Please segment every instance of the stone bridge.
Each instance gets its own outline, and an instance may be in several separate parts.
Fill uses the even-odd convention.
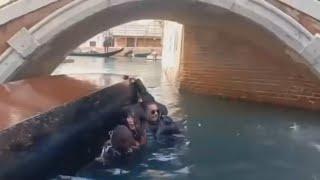
[[[75,48],[82,42],[100,32],[110,28],[133,20],[146,19],[161,19],[175,21],[184,25],[180,57],[173,66],[167,67],[168,74],[175,74],[179,80],[181,89],[198,93],[223,96],[239,99],[285,105],[311,109],[320,110],[320,34],[319,11],[320,3],[316,4],[317,10],[312,10],[308,13],[308,8],[298,8],[297,0],[161,0],[31,0],[19,0],[0,8],[0,81],[4,82],[39,75],[51,73],[70,51]],[[303,4],[315,3],[310,1]]]

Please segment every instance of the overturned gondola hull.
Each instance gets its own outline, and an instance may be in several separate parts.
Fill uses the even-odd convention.
[[[136,102],[136,90],[129,81],[113,75],[102,75],[98,79],[92,78],[88,81],[83,81],[74,75],[75,84],[80,84],[84,87],[89,82],[94,90],[87,89],[82,95],[70,101],[65,102],[61,101],[46,111],[32,115],[9,127],[2,127],[0,134],[0,179],[45,179],[53,177],[59,174],[71,174],[93,159],[96,155],[107,136],[107,131],[118,123],[120,108],[124,105]],[[77,88],[77,85],[72,85],[72,81],[64,81],[62,77],[62,81],[61,91],[64,88]],[[46,93],[39,92],[42,98],[45,96],[52,100],[55,96],[49,93],[49,89]],[[20,83],[13,84],[17,88],[24,83]],[[37,100],[30,95],[30,102]],[[103,86],[95,85],[98,83],[103,83]],[[50,77],[46,82],[50,84]],[[50,85],[46,87],[50,89]],[[73,91],[65,91],[71,93]]]

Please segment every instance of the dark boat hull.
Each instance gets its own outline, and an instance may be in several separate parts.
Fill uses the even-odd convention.
[[[74,56],[82,56],[97,57],[109,57],[121,52],[122,51],[125,49],[123,47],[122,49],[106,53],[78,53],[74,52],[69,54],[69,55]]]
[[[0,179],[47,179],[55,176],[59,174],[72,174],[93,159],[100,150],[100,148],[106,138],[107,130],[112,128],[117,122],[119,114],[119,109],[124,105],[136,101],[136,90],[127,80],[119,83],[111,85],[97,92],[61,106],[55,108],[45,113],[30,118],[6,130],[0,131]]]
[[[142,58],[146,57],[151,54],[150,52],[148,53],[136,53],[135,52],[134,57],[142,57]],[[127,52],[123,55],[127,57],[129,56],[132,56],[133,51],[131,50]]]
[[[140,54],[135,54],[135,57],[146,57],[151,53],[138,53]]]

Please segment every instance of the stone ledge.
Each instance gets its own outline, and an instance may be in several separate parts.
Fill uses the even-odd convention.
[[[320,56],[318,59],[318,63],[313,65],[313,67],[317,72],[318,77],[320,78]]]
[[[261,26],[275,35],[296,52],[300,52],[310,43],[314,36],[304,28],[298,22],[267,2],[263,0],[225,0],[227,1],[219,0],[186,0],[178,2],[183,3],[190,3],[190,5],[194,2],[202,2],[208,6],[217,6],[223,8],[228,9],[232,12],[245,17]],[[41,45],[45,45],[67,29],[93,15],[100,12],[110,9],[114,6],[118,6],[136,2],[136,3],[145,2],[152,2],[152,0],[92,0],[74,0],[74,1],[57,10],[35,25],[31,28],[24,38],[33,43],[29,48],[22,47],[20,43],[11,46],[25,59],[31,54],[37,55],[38,53],[36,48]],[[161,3],[166,3],[170,5],[171,0],[162,0]],[[303,62],[309,63],[313,61],[309,59]],[[32,36],[28,33],[30,32]]]
[[[12,52],[4,59],[6,60],[0,61],[0,83],[6,82],[10,77],[12,75],[13,75],[16,70],[17,69],[23,64],[25,60],[16,52]]]
[[[250,0],[237,0],[231,10],[232,11],[238,14],[240,14],[263,26],[267,29],[275,34],[279,38],[283,41],[287,43],[290,47],[299,52],[303,49],[305,45],[309,43],[312,38],[312,34],[306,30],[298,23],[286,14],[282,12],[278,9],[270,4],[264,1]]]
[[[224,7],[222,8],[228,9],[230,10],[233,6],[234,5],[236,0],[214,0],[216,1],[208,0],[199,0],[199,2],[210,4],[213,4],[219,7]]]
[[[295,8],[300,11],[301,11],[315,18],[316,19],[320,20],[320,12],[319,10],[320,6],[320,2],[318,2],[315,0],[304,0],[306,1],[300,0],[277,0],[279,1],[290,6]]]
[[[24,58],[26,58],[34,52],[40,45],[36,39],[33,36],[26,28],[23,28],[19,31],[12,37],[8,40],[8,44]]]
[[[314,39],[302,50],[300,54],[309,61],[312,65],[320,63],[320,34],[316,34],[314,37]]]
[[[58,0],[31,0],[33,1],[27,0],[20,0],[18,1],[13,3],[7,6],[0,9],[0,25],[2,25],[12,20],[29,13],[47,5],[57,1]]]

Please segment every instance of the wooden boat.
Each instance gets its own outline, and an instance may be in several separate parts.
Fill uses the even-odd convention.
[[[128,57],[131,56],[132,56],[133,51],[131,50],[130,50],[126,52],[125,51],[124,56]]]
[[[109,57],[119,53],[125,49],[123,48],[120,49],[115,51],[114,51],[106,53],[92,52],[73,52],[68,55],[72,56],[83,56],[98,57]]]
[[[149,53],[135,53],[131,50],[130,50],[123,55],[127,57],[132,57],[133,53],[134,55],[134,57],[138,57],[145,58],[152,53],[148,52]]]
[[[106,132],[117,123],[119,109],[128,103],[136,101],[136,91],[128,79],[121,75],[101,74],[89,74],[87,75],[69,75],[47,76],[6,83],[0,86],[0,179],[50,179],[60,174],[70,174],[84,165],[90,162],[100,152],[100,148],[105,140]]]
[[[135,57],[147,57],[150,53],[151,52],[147,53],[139,53],[135,54]]]

